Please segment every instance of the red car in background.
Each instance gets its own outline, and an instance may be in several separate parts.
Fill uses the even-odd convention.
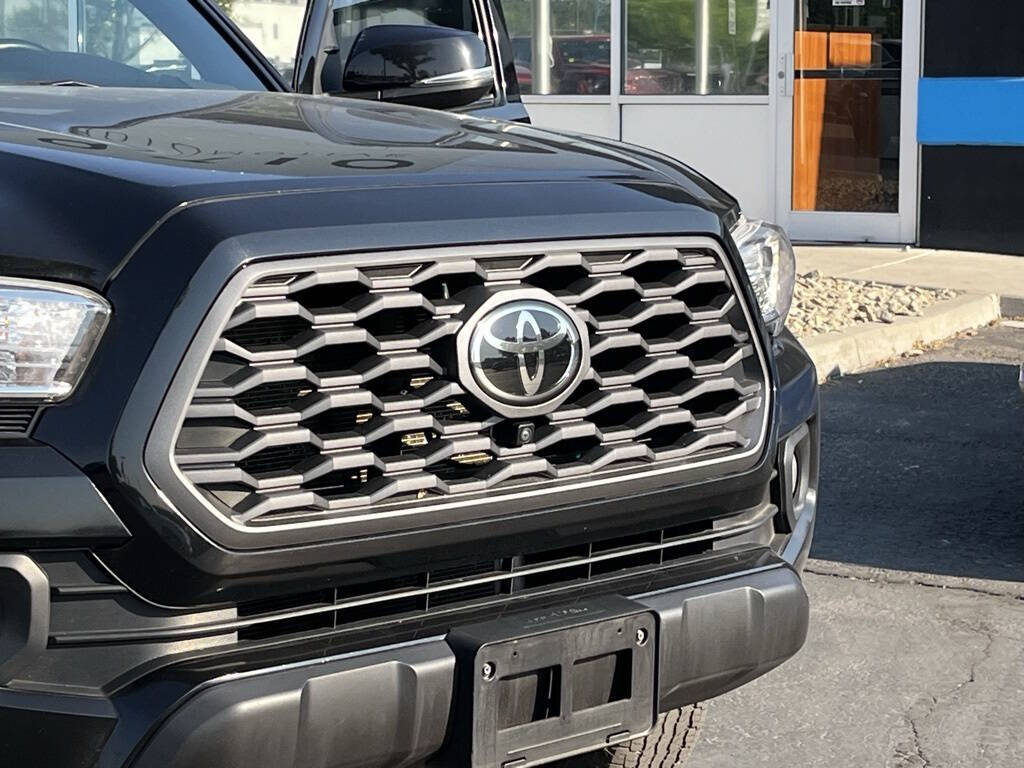
[[[610,70],[611,48],[609,35],[569,35],[552,37],[552,94],[608,94],[610,90]],[[639,58],[627,57],[624,88],[625,94],[672,94],[685,93],[685,76],[677,71],[660,68],[645,68]],[[517,76],[522,93],[532,93],[532,39],[527,37],[512,38]]]

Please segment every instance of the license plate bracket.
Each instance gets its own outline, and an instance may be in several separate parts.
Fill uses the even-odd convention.
[[[517,614],[453,630],[447,639],[456,654],[459,685],[454,750],[462,753],[453,764],[482,768],[526,768],[640,736],[652,727],[656,714],[655,671],[657,624],[653,613],[636,602],[617,596],[607,596],[531,613]]]

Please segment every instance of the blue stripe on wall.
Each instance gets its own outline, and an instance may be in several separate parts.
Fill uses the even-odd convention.
[[[919,90],[918,125],[918,139],[921,144],[942,145],[1003,145],[1024,146],[1024,78],[921,78]]]

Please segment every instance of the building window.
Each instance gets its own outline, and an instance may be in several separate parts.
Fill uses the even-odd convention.
[[[610,0],[503,0],[503,7],[513,45],[518,80],[523,94],[606,95],[610,93],[610,68],[612,52]]]
[[[736,94],[767,95],[769,91],[769,33],[770,21],[769,0],[624,0],[626,41],[623,74],[623,94],[692,94],[703,95]]]
[[[304,18],[304,5],[298,5],[292,0],[216,0],[223,9],[278,70],[286,80],[290,80],[293,74],[297,45]]]

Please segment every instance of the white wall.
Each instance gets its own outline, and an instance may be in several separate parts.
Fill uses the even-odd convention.
[[[679,159],[710,178],[737,198],[747,216],[774,220],[773,115],[769,103],[723,103],[717,100],[706,103],[637,103],[624,98],[621,103],[621,140],[648,147]],[[526,96],[524,101],[534,124],[542,127],[619,139],[619,129],[614,104],[557,102],[541,97],[538,101]]]
[[[738,199],[745,215],[774,220],[773,115],[769,104],[638,104],[622,103],[622,140],[649,147],[677,158],[711,179]]]
[[[618,127],[614,107],[607,103],[553,103],[549,100],[535,101],[525,96],[524,102],[533,123],[541,127],[577,133],[582,133],[614,139],[618,139]]]

